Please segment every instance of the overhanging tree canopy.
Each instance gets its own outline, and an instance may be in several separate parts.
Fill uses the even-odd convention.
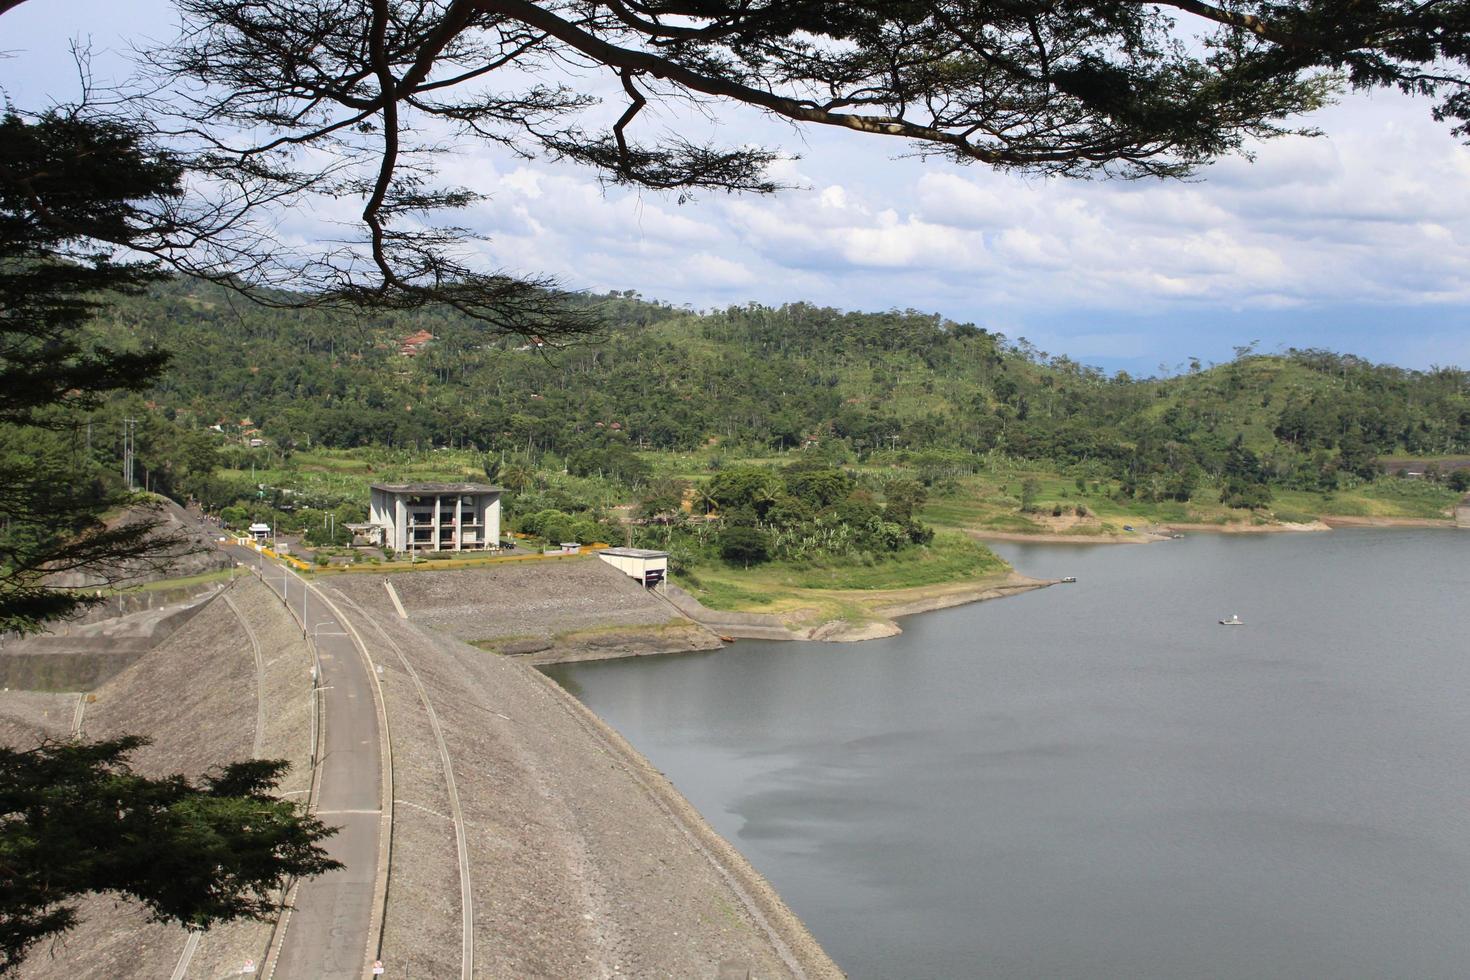
[[[315,296],[393,308],[445,301],[500,329],[556,340],[594,326],[536,282],[484,270],[468,231],[436,216],[472,205],[486,189],[441,181],[436,164],[463,138],[586,164],[609,181],[682,193],[700,189],[770,192],[775,148],[698,141],[678,122],[659,133],[651,117],[746,106],[799,126],[823,126],[889,138],[913,153],[1050,176],[1183,176],[1255,139],[1301,131],[1298,119],[1344,86],[1394,88],[1436,98],[1434,113],[1462,136],[1470,131],[1470,0],[1007,0],[847,3],[824,0],[348,0],[177,0],[185,26],[177,42],[147,54],[151,86],[131,104],[159,141],[187,163],[201,208],[171,215],[174,233],[159,253],[182,269],[235,285],[287,285]],[[327,242],[285,247],[273,224],[286,207],[342,218],[345,203],[357,228]],[[0,0],[1,14],[23,0]]]
[[[745,105],[798,125],[833,127],[897,140],[911,152],[1038,174],[1180,177],[1257,139],[1298,131],[1297,116],[1323,104],[1339,86],[1390,87],[1438,97],[1435,114],[1467,132],[1468,0],[1223,0],[1000,0],[853,4],[823,0],[547,0],[177,0],[187,26],[178,43],[150,55],[158,87],[152,108],[175,120],[163,129],[183,144],[208,147],[194,162],[202,170],[253,182],[258,197],[313,195],[362,201],[358,238],[294,260],[297,278],[377,299],[432,289],[483,314],[488,307],[451,288],[469,284],[523,302],[510,280],[478,278],[458,250],[468,233],[434,224],[433,213],[469,206],[480,191],[440,182],[435,162],[452,145],[446,133],[585,164],[614,182],[659,189],[773,191],[770,148],[695,142],[685,126],[654,133],[650,105],[679,112]]]

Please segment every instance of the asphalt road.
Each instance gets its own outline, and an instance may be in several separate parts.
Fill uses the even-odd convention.
[[[373,902],[381,832],[381,765],[378,717],[367,664],[340,618],[296,576],[245,548],[230,548],[237,558],[260,571],[264,582],[284,598],[316,639],[321,667],[322,722],[319,773],[320,784],[315,815],[340,831],[326,843],[329,854],[346,867],[300,883],[282,936],[273,977],[282,980],[358,980],[368,974],[372,956],[367,944],[374,933]]]

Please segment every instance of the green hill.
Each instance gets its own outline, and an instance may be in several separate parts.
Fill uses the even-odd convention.
[[[184,424],[238,427],[243,418],[281,447],[472,447],[570,455],[611,445],[687,452],[718,443],[727,454],[751,456],[837,442],[856,459],[897,452],[968,456],[991,453],[1064,465],[1099,464],[1121,479],[1224,475],[1237,438],[1269,482],[1315,489],[1371,475],[1373,456],[1431,456],[1470,452],[1470,375],[1460,370],[1411,371],[1322,351],[1292,351],[1280,356],[1254,355],[1179,377],[1139,380],[1043,355],[980,328],[917,312],[846,313],[799,303],[774,309],[755,305],[699,314],[620,295],[584,298],[608,323],[603,336],[563,351],[493,334],[448,312],[365,316],[256,307],[212,286],[179,280],[144,298],[120,300],[104,320],[104,330],[174,351],[174,364],[150,400]]]

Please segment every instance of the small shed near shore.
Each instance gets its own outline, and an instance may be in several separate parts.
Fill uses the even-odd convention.
[[[599,558],[643,584],[646,588],[655,586],[667,579],[668,553],[663,551],[622,547],[615,547],[601,550],[597,552]]]

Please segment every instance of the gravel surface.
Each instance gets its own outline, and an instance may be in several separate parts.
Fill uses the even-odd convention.
[[[406,719],[424,708],[386,636],[395,641],[419,674],[443,727],[466,820],[474,908],[477,977],[716,977],[722,964],[742,966],[756,977],[838,977],[841,973],[769,887],[646,761],[572,698],[524,662],[487,653],[418,625],[427,591],[416,591],[408,622],[397,617],[381,585],[353,578],[334,581],[360,598],[347,612],[355,617],[375,663],[382,666],[395,758],[395,830],[384,960],[405,976],[457,977],[459,962],[458,874],[450,825],[413,814],[444,796],[442,770],[428,725]],[[410,849],[440,871],[432,876],[404,863]],[[400,760],[413,760],[414,772],[402,771]],[[479,620],[495,616],[499,600]],[[438,956],[436,970],[421,965]]]
[[[7,690],[0,692],[0,744],[23,749],[31,748],[47,738],[60,739],[70,736],[72,722],[79,695],[74,693],[56,693],[29,691]]]
[[[387,595],[384,583],[392,583],[412,621],[500,653],[528,657],[536,665],[715,649],[722,645],[717,632],[689,620],[677,607],[596,558],[576,558],[453,571],[352,577],[334,580],[333,585],[362,602],[376,605]]]
[[[149,558],[130,562],[124,566],[125,578],[120,584],[131,586],[167,578],[178,578],[228,568],[233,561],[214,545],[223,532],[217,527],[200,524],[198,518],[167,498],[154,496],[148,506],[134,507],[124,511],[114,525],[129,525],[145,520],[157,523],[158,527],[152,539]],[[107,584],[104,578],[85,569],[54,574],[48,580],[59,586],[84,587]]]

